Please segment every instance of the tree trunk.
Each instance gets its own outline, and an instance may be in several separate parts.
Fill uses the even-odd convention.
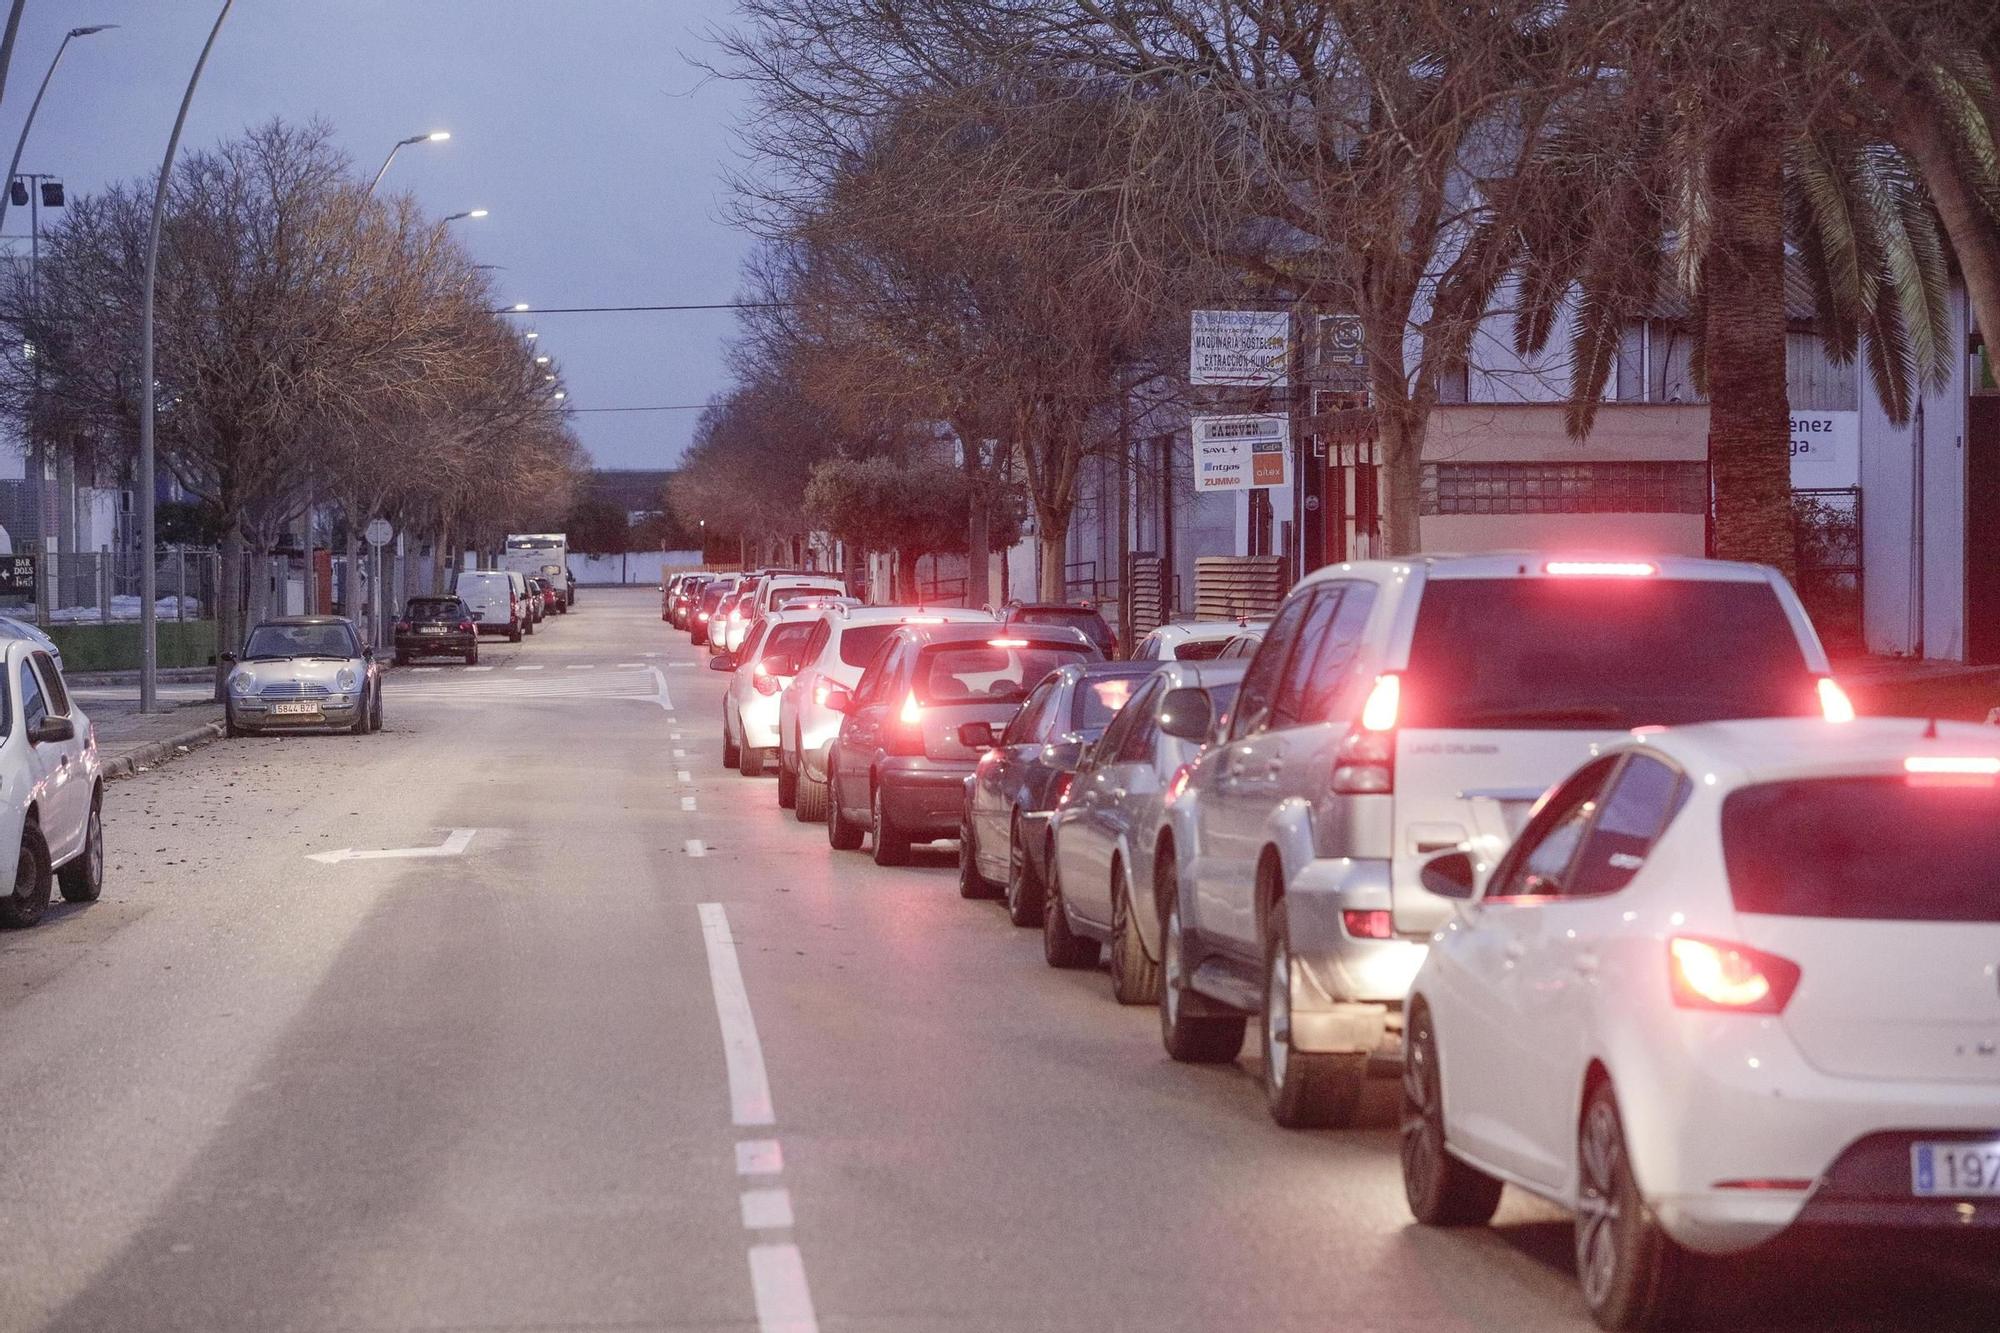
[[[1422,454],[1427,425],[1423,415],[1406,408],[1377,412],[1379,446],[1381,451],[1383,486],[1383,526],[1381,548],[1374,555],[1412,555],[1422,550],[1421,522]]]
[[[1051,602],[1066,601],[1066,587],[1067,525],[1051,522],[1044,516],[1038,516],[1037,535],[1041,558],[1039,600]]]
[[[358,625],[361,611],[360,553],[362,541],[353,519],[354,509],[350,506],[343,553],[346,564],[346,575],[340,613]]]
[[[914,604],[922,601],[918,577],[918,563],[922,552],[912,547],[900,547],[896,549],[895,584],[892,595],[897,602]]]
[[[1747,116],[1714,154],[1710,170],[1715,224],[1702,278],[1707,303],[1705,363],[1710,410],[1710,454],[1715,513],[1715,554],[1721,558],[1771,564],[1790,577],[1795,565],[1790,470],[1790,428],[1786,373],[1786,317],[1784,291],[1782,133],[1768,114]]]
[[[964,469],[971,484],[967,542],[967,569],[965,605],[977,608],[991,603],[989,580],[991,548],[989,506],[991,498],[983,464],[983,447],[976,438],[965,438],[961,431],[961,445]]]
[[[239,528],[232,522],[222,535],[219,548],[216,598],[217,642],[221,651],[234,653],[241,650],[245,633],[241,611],[243,562],[245,542]],[[228,668],[218,659],[214,685],[216,702],[226,701],[225,682]]]

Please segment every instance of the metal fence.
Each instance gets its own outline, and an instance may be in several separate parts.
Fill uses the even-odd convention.
[[[0,592],[0,614],[42,625],[135,622],[141,617],[141,566],[138,552],[92,552],[33,553],[10,559],[11,579]],[[212,549],[171,547],[159,550],[156,568],[156,613],[162,621],[202,620],[213,617],[220,572],[219,555]]]
[[[1793,495],[1797,591],[1824,643],[1835,654],[1861,651],[1863,644],[1863,515],[1861,490],[1857,488],[1794,490]]]

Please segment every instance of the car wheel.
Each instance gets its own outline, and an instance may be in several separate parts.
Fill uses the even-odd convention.
[[[531,636],[535,633],[535,621],[531,614],[530,616],[524,619],[522,631],[524,635]]]
[[[1579,1129],[1579,1198],[1575,1222],[1576,1267],[1585,1302],[1597,1324],[1608,1329],[1635,1329],[1657,1326],[1670,1315],[1684,1254],[1664,1233],[1641,1195],[1631,1171],[1615,1095],[1609,1083],[1603,1083],[1588,1098]]]
[[[778,765],[777,784],[777,801],[780,809],[790,809],[796,805],[798,786],[798,776],[795,770],[784,765],[781,759]]]
[[[510,643],[521,643],[524,634],[519,623],[510,621],[508,632],[508,639]]]
[[[12,893],[0,900],[0,927],[27,927],[36,925],[50,902],[52,882],[47,846],[39,827],[32,819],[24,827],[17,862],[17,871]]]
[[[969,900],[988,899],[995,895],[997,887],[977,870],[977,850],[970,824],[967,819],[961,823],[959,835],[959,890],[961,898]]]
[[[801,772],[797,780],[796,802],[793,808],[795,819],[801,823],[820,822],[828,818],[828,785],[824,782],[816,781]]]
[[[877,782],[873,786],[871,799],[873,859],[878,866],[901,866],[909,863],[911,856],[911,839],[894,824],[885,804],[881,783]]]
[[[1146,953],[1135,923],[1128,869],[1121,858],[1114,861],[1112,881],[1113,889],[1113,916],[1109,963],[1114,997],[1119,1004],[1134,1005],[1157,1002],[1159,986],[1159,966]]]
[[[371,694],[370,728],[371,732],[380,732],[383,726],[384,708],[379,682],[376,690]]]
[[[1414,1217],[1424,1225],[1444,1227],[1481,1226],[1491,1221],[1503,1194],[1501,1182],[1452,1156],[1447,1149],[1441,1099],[1441,1076],[1436,1040],[1427,1007],[1419,1004],[1412,1015],[1410,1037],[1402,1077],[1402,1110],[1400,1118],[1400,1154],[1404,1194]]]
[[[1162,949],[1159,1012],[1163,1044],[1170,1057],[1177,1062],[1201,1064],[1226,1063],[1234,1060],[1240,1051],[1247,1028],[1247,1019],[1241,1015],[1196,1015],[1188,1012],[1183,939],[1178,902],[1170,900],[1162,927]]]
[[[1094,968],[1100,959],[1102,947],[1099,941],[1077,934],[1072,930],[1062,898],[1060,875],[1053,873],[1054,863],[1051,859],[1052,872],[1044,892],[1043,943],[1045,960],[1050,967],[1061,969],[1081,969]]]
[[[104,863],[101,811],[102,798],[101,789],[93,798],[87,821],[83,849],[56,873],[63,900],[75,903],[96,901],[102,893]]]
[[[1291,1008],[1293,959],[1290,951],[1285,901],[1281,898],[1271,905],[1266,923],[1265,990],[1262,1023],[1265,1091],[1272,1118],[1286,1128],[1344,1127],[1352,1122],[1366,1079],[1368,1053],[1320,1053],[1299,1051],[1292,1046]]]
[[[479,653],[476,644],[469,649],[465,656],[465,665],[470,666],[476,666],[479,662]]]
[[[410,663],[411,659],[407,653],[397,652],[392,659],[393,665],[400,667],[407,667]]]
[[[761,777],[765,767],[765,753],[762,749],[745,744],[738,744],[738,773],[745,777]]]
[[[1042,881],[1027,853],[1022,820],[1017,810],[1012,820],[1005,897],[1009,918],[1018,927],[1041,925],[1045,893]]]
[[[349,729],[350,733],[356,735],[363,735],[368,734],[371,707],[368,692],[364,690],[363,696],[359,702],[355,718]]]
[[[727,768],[737,767],[741,761],[739,748],[730,729],[728,713],[725,704],[722,727],[722,765]]]
[[[225,706],[225,737],[233,739],[244,737],[250,733],[237,722],[233,710]]]
[[[830,756],[828,761],[829,773],[827,785],[827,811],[826,818],[829,844],[836,850],[850,851],[859,850],[866,832],[861,826],[850,821],[843,812],[834,759]]]

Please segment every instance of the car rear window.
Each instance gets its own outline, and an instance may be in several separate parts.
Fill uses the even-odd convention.
[[[1781,603],[1768,584],[1655,578],[1549,578],[1434,580],[1423,591],[1402,692],[1405,727],[1471,729],[1622,729],[1646,724],[1675,725],[1737,718],[1818,715],[1815,679]]]
[[[879,623],[846,627],[840,635],[839,652],[841,660],[849,666],[865,667],[880,644],[900,626],[895,622]]]
[[[813,621],[778,623],[771,629],[759,652],[759,657],[781,656],[796,657],[816,628]]]
[[[1109,633],[1108,624],[1099,612],[1086,608],[1021,608],[1007,616],[1007,623],[1068,626],[1081,630],[1095,641],[1102,641]]]
[[[1084,678],[1078,682],[1072,696],[1071,730],[1084,732],[1102,732],[1147,679],[1144,674]]]
[[[974,641],[930,646],[924,650],[917,663],[914,685],[920,704],[936,704],[1021,700],[1048,674],[1062,666],[1090,659],[1090,653],[1081,645],[1029,642],[1004,646],[989,642]]]
[[[796,587],[774,590],[772,594],[773,605],[778,608],[821,598],[844,595],[844,589],[833,587]]]
[[[1225,638],[1216,639],[1184,641],[1175,648],[1174,655],[1177,660],[1198,661],[1211,660],[1219,656],[1229,640]]]
[[[466,619],[466,610],[457,599],[413,599],[409,605],[409,619]]]
[[[1777,782],[1742,788],[1725,799],[1722,816],[1723,849],[1731,894],[1739,912],[1818,918],[2000,923],[2000,787],[1919,786],[1902,777],[1845,777]]]

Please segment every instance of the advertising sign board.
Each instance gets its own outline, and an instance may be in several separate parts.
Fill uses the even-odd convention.
[[[1196,491],[1221,491],[1286,486],[1292,482],[1289,420],[1281,414],[1194,417],[1191,422]]]

